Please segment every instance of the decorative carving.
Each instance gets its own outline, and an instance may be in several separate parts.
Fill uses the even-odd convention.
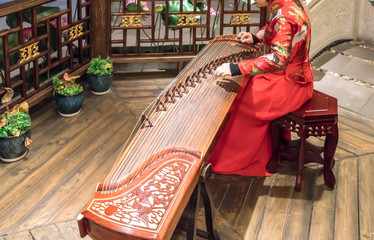
[[[332,134],[332,125],[316,125],[312,126],[308,126],[307,133],[308,136],[326,136],[328,134]]]
[[[39,50],[38,45],[40,41],[39,41],[35,43],[34,43],[19,50],[20,52],[21,58],[20,63],[22,63],[29,60],[30,59],[40,54],[38,51]]]
[[[178,18],[179,16],[179,21],[177,25],[178,26],[188,26],[197,25],[197,18],[198,14],[177,14]]]
[[[69,29],[69,41],[71,41],[71,40],[76,38],[82,35],[83,35],[83,22],[81,23],[76,25],[70,28]]]
[[[230,24],[232,25],[236,25],[251,24],[251,13],[237,13],[232,15],[232,19]]]
[[[142,26],[141,21],[141,15],[123,15],[125,16],[121,16],[122,20],[122,25],[121,23],[120,27],[133,27]]]
[[[174,160],[160,166],[153,174],[149,176],[134,188],[133,188],[121,195],[113,198],[96,200],[92,202],[88,210],[95,214],[112,222],[126,227],[147,229],[149,231],[156,231],[167,215],[167,210],[170,204],[172,205],[174,198],[178,193],[183,185],[185,178],[190,170],[192,165],[189,161],[178,160]]]
[[[333,131],[334,123],[327,123],[325,124],[307,125],[306,134],[307,137],[312,136],[320,137],[325,136],[328,134],[333,134],[332,129]],[[286,118],[280,118],[279,122],[281,127],[292,132],[295,132],[300,138],[301,133],[300,126],[297,122]]]
[[[299,137],[300,135],[300,126],[297,122],[289,120],[285,118],[281,118],[280,121],[280,126],[285,129],[296,133],[297,133]]]

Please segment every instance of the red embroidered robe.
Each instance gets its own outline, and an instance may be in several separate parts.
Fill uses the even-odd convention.
[[[271,0],[270,5],[271,12],[267,25],[257,32],[256,37],[262,42],[268,45],[270,49],[269,53],[258,58],[243,61],[238,64],[241,73],[247,77],[230,111],[231,115],[227,124],[211,156],[212,170],[217,173],[256,176],[264,176],[269,175],[266,171],[266,165],[271,156],[271,142],[269,125],[271,121],[299,108],[304,103],[311,98],[313,89],[313,78],[309,58],[309,50],[311,33],[309,19],[305,10],[299,0]]]

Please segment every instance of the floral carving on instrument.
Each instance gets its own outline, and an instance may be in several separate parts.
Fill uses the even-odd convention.
[[[183,184],[185,177],[191,168],[191,163],[183,160],[178,161],[174,160],[165,164],[160,167],[134,188],[133,188],[121,195],[111,199],[95,200],[89,208],[91,212],[110,221],[127,227],[144,228],[152,230],[156,230],[167,214],[168,207],[171,205]]]

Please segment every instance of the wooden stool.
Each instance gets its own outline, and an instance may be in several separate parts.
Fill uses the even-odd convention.
[[[334,156],[338,140],[338,132],[337,99],[314,89],[312,98],[299,109],[289,113],[271,122],[272,146],[272,157],[267,165],[267,172],[274,173],[280,162],[280,158],[297,162],[297,174],[295,188],[296,191],[301,191],[303,170],[304,164],[312,162],[316,163],[323,164],[324,168],[324,179],[327,186],[334,188],[335,184],[335,178],[332,169],[335,163]],[[324,147],[318,147],[307,142],[306,139],[311,136],[325,136]],[[281,140],[281,134],[283,130],[288,130],[296,133],[301,139],[291,141]],[[283,141],[283,149],[280,148]],[[323,158],[320,156],[323,151]]]

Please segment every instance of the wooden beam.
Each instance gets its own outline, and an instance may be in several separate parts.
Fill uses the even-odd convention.
[[[26,9],[37,6],[54,1],[55,0],[16,0],[1,4],[0,5],[0,17],[3,17],[9,14],[13,13]]]

